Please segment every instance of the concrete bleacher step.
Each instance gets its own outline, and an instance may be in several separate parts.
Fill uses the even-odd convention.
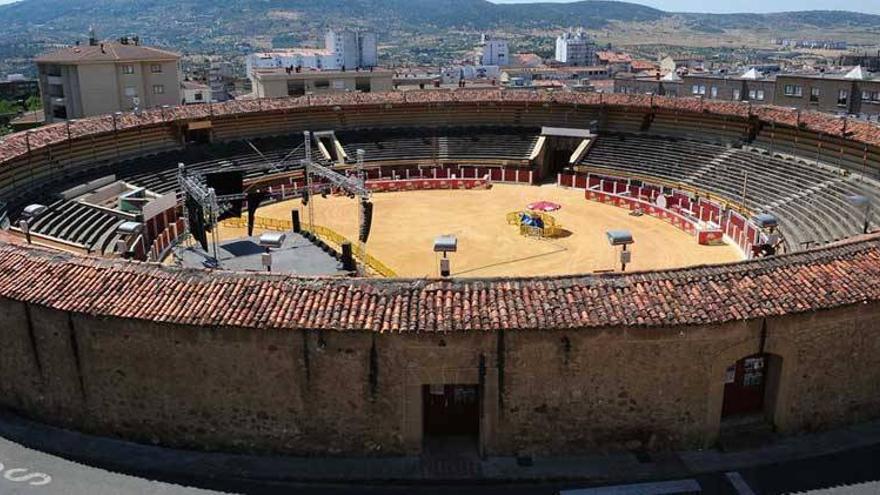
[[[698,171],[684,179],[684,182],[689,183],[693,183],[698,181],[707,174],[713,171],[720,164],[726,161],[736,150],[728,149],[710,161]]]

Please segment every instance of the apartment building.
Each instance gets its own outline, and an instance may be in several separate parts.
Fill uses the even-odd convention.
[[[5,80],[0,80],[0,100],[13,101],[25,100],[31,97],[39,95],[39,88],[38,81],[34,79],[29,79],[24,77],[19,74],[7,76]]]
[[[253,94],[259,98],[272,98],[334,92],[371,92],[388,91],[393,89],[393,82],[394,72],[387,70],[370,70],[336,71],[273,69],[259,69],[254,71],[252,78],[253,84]]]
[[[683,96],[697,96],[709,99],[732,101],[750,101],[758,103],[773,104],[775,97],[775,76],[767,77],[755,69],[751,69],[744,73],[736,75],[701,73],[683,75]]]
[[[825,73],[815,74],[778,74],[775,92],[775,102],[779,105],[837,113],[873,115],[880,115],[880,76],[872,75],[859,66],[842,75]]]
[[[139,40],[123,38],[117,42],[100,42],[92,37],[87,45],[76,45],[49,53],[36,58],[38,77],[47,122],[132,110],[179,104],[181,99],[179,55],[169,51],[139,45]]]
[[[597,62],[596,57],[596,45],[586,32],[580,31],[574,32],[570,31],[564,33],[557,37],[555,51],[555,61],[569,65],[580,66],[588,66],[593,65]]]
[[[377,67],[378,63],[377,37],[375,33],[369,32],[359,32],[348,30],[328,30],[325,34],[325,48],[295,48],[248,54],[246,58],[246,74],[251,79],[255,70],[262,69],[291,68],[329,70],[351,70]]]
[[[833,113],[855,115],[871,119],[880,118],[880,75],[871,73],[858,66],[845,72],[801,73],[783,73],[767,76],[754,69],[739,75],[704,73],[687,74],[677,83],[668,79],[674,72],[663,78],[654,78],[629,74],[621,74],[615,77],[614,88],[615,93],[642,94],[648,93],[671,96],[681,96],[730,101],[745,101]]]
[[[486,66],[499,66],[501,67],[509,65],[511,61],[508,42],[502,39],[483,34],[479,45],[477,49],[477,55],[475,60],[476,64]]]
[[[650,94],[673,97],[683,95],[683,80],[674,72],[670,72],[664,76],[660,77],[658,73],[654,75],[649,75],[626,73],[620,73],[615,76],[613,88],[615,93],[626,94],[639,94],[641,95]]]

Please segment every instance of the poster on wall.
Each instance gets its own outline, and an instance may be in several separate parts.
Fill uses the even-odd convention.
[[[732,365],[727,368],[725,373],[724,384],[730,384],[735,382],[736,369],[736,365]]]
[[[764,357],[758,357],[756,358],[749,358],[744,361],[744,367],[743,386],[759,386],[763,383],[764,363]]]

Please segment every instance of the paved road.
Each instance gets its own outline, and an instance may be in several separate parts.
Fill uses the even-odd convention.
[[[585,488],[591,486],[580,483],[546,483],[510,485],[452,486],[445,485],[416,487],[409,485],[375,486],[365,485],[311,485],[263,482],[257,485],[246,482],[199,480],[195,483],[223,491],[209,491],[119,474],[71,462],[32,450],[0,438],[0,492],[4,495],[123,495],[132,494],[163,495],[202,495],[226,493],[318,495],[362,494],[367,495],[424,495],[447,494],[453,491],[458,495],[550,495],[559,490]],[[694,476],[706,495],[773,495],[869,481],[880,479],[880,444],[843,453],[737,471]]]
[[[74,463],[29,449],[0,437],[0,494],[5,495],[145,495],[205,495],[222,493],[190,488],[123,475]]]

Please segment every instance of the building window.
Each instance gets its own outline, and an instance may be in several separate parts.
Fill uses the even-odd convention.
[[[749,100],[753,100],[757,99],[757,95],[756,90],[752,89],[748,91]]]
[[[154,95],[160,95],[165,93],[165,89],[164,85],[153,85],[152,90]]]
[[[787,96],[798,97],[802,97],[802,87],[798,85],[792,85],[788,84],[784,86],[784,94]]]
[[[757,90],[756,93],[756,99],[759,101],[763,101],[765,97],[765,93],[764,90]]]
[[[151,69],[151,73],[162,73],[162,68],[161,64],[151,64],[150,71]]]
[[[821,94],[820,88],[814,87],[812,87],[810,91],[810,101],[813,102],[818,102]]]
[[[129,87],[125,87],[124,92],[125,96],[128,97],[133,97],[137,96],[136,88],[135,87],[127,86]]]
[[[693,85],[692,88],[692,94],[697,95],[706,95],[706,86],[704,85]]]
[[[840,90],[838,94],[838,99],[837,104],[840,105],[847,105],[848,99],[848,91],[846,90]]]
[[[867,91],[863,91],[862,96],[862,100],[868,102],[876,102],[880,101],[880,91],[873,91],[875,92]]]
[[[711,89],[711,98],[715,99],[718,95],[718,88],[714,86],[712,86]]]
[[[122,69],[123,74],[129,75],[134,74],[134,66],[132,65],[124,65],[123,64]]]
[[[741,100],[741,91],[738,89],[733,89],[733,93],[732,100],[737,101]]]
[[[194,99],[196,101],[202,101],[203,99],[203,94],[200,92],[196,93],[195,92]]]

